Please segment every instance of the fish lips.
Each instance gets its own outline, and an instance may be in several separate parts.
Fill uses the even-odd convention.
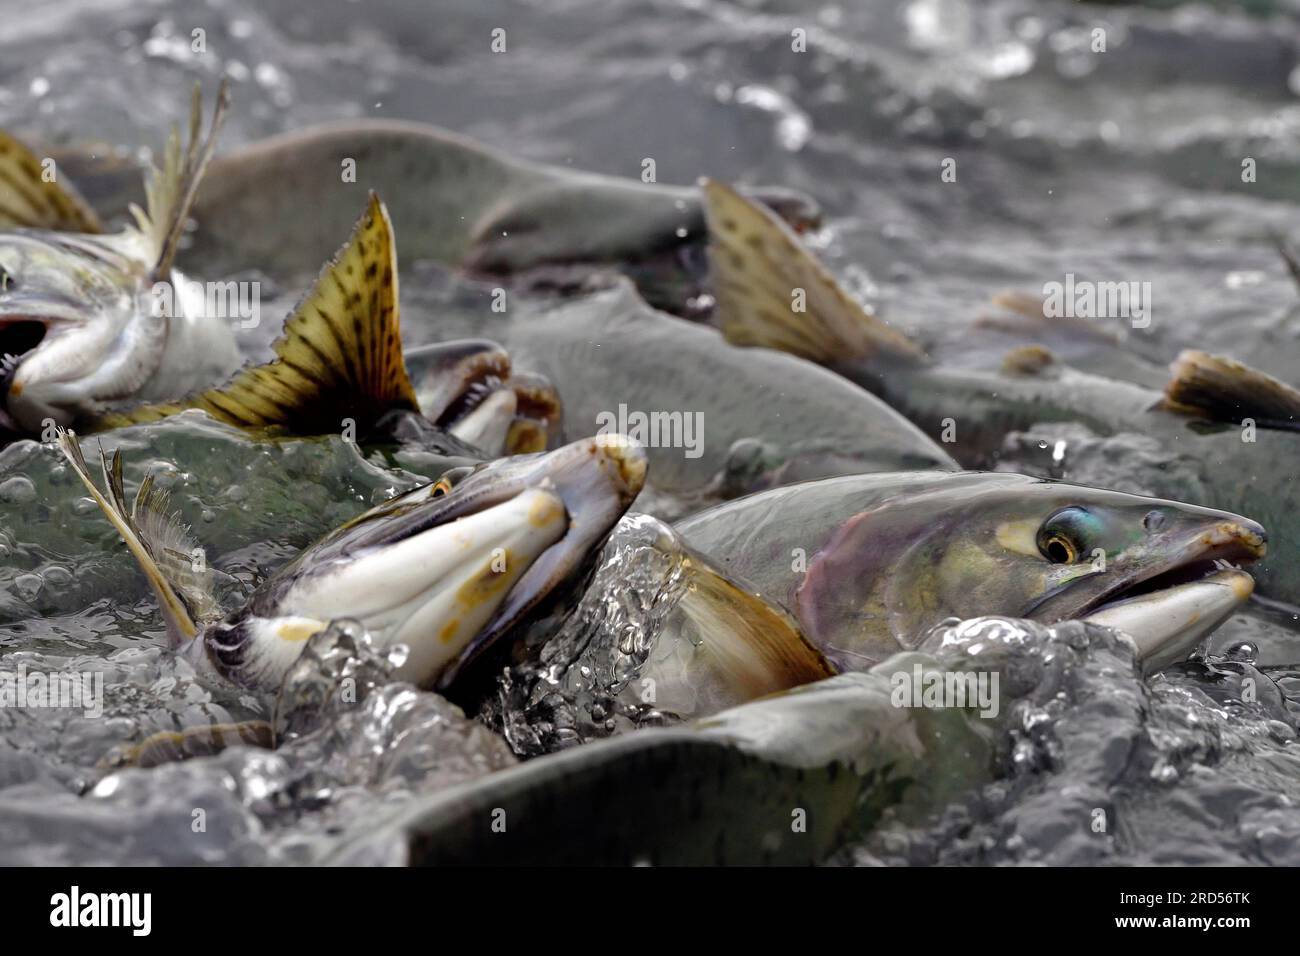
[[[417,391],[422,414],[435,425],[491,454],[523,454],[547,449],[558,436],[561,407],[558,392],[542,375],[513,372],[510,356],[502,345],[487,339],[467,339],[421,347],[405,352],[407,367],[417,369]]]
[[[613,434],[584,440],[514,465],[521,473],[494,479],[489,468],[480,473],[489,493],[509,493],[520,487],[540,487],[554,492],[564,504],[570,521],[564,535],[532,563],[457,660],[443,670],[435,687],[446,690],[466,667],[552,595],[576,579],[643,487],[646,471],[646,450],[623,435]],[[482,494],[477,487],[465,488],[468,498]]]
[[[443,669],[434,685],[440,690],[451,686],[463,669],[529,615],[536,608],[576,579],[640,491],[646,474],[645,449],[621,435],[605,435],[576,442],[552,452],[506,460],[478,468],[448,494],[400,514],[357,544],[381,546],[501,504],[533,488],[551,493],[564,505],[568,523],[560,539],[534,559],[456,660]]]
[[[1246,518],[1226,516],[1222,520],[1198,530],[1171,551],[1165,559],[1130,569],[1113,568],[1071,580],[1048,592],[1027,609],[1023,616],[1048,623],[1082,617],[1135,597],[1152,596],[1210,576],[1222,568],[1223,563],[1248,564],[1263,558],[1267,548],[1267,533],[1261,525]]]

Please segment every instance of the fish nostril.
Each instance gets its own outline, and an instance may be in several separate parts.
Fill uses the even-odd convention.
[[[1159,510],[1152,510],[1145,515],[1143,521],[1144,528],[1147,532],[1152,533],[1159,531],[1165,526],[1167,519],[1166,514]]]

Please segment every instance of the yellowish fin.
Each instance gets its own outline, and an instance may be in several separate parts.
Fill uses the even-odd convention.
[[[823,364],[874,358],[904,359],[910,362],[924,361],[924,352],[905,336],[866,312],[799,240],[797,236],[778,216],[717,181],[703,183],[710,240],[710,262],[719,323],[725,337],[734,344],[763,346],[786,351]]]
[[[58,183],[58,167],[52,166],[54,181],[50,181],[43,162],[17,139],[0,129],[0,229],[30,228],[83,233],[103,233],[103,227],[94,211],[69,183]]]
[[[179,128],[173,127],[166,146],[162,170],[154,168],[146,184],[147,212],[132,204],[130,208],[139,232],[148,240],[153,253],[152,276],[156,279],[168,280],[185,225],[203,175],[214,153],[216,138],[230,104],[229,83],[224,77],[219,86],[208,134],[201,139],[202,113],[201,86],[196,83],[193,93],[187,144],[182,155]]]
[[[1238,423],[1249,417],[1262,426],[1300,428],[1300,391],[1263,372],[1232,359],[1195,350],[1184,350],[1171,366],[1171,379],[1166,385],[1161,407],[1180,414],[1206,418],[1213,421]]]
[[[340,430],[347,418],[364,428],[390,409],[419,410],[418,400],[408,377],[402,353],[395,244],[387,209],[372,191],[367,210],[358,221],[347,244],[322,271],[314,287],[286,322],[282,336],[272,345],[276,359],[240,370],[228,383],[175,402],[144,406],[105,416],[94,424],[98,429],[158,420],[190,408],[201,408],[217,420],[240,427],[284,426],[300,433],[326,433]]]
[[[90,474],[74,433],[60,428],[58,438],[61,451],[105,515],[121,536],[157,595],[174,647],[197,635],[202,625],[220,616],[220,610],[212,593],[210,569],[189,531],[175,514],[169,511],[167,495],[155,486],[151,475],[142,481],[129,512],[124,498],[121,454],[115,451],[110,458],[100,453],[105,489],[102,493]]]
[[[837,671],[814,646],[806,640],[795,621],[785,611],[730,578],[697,553],[690,552],[682,565],[690,585],[679,606],[692,624],[697,638],[697,663],[707,669],[715,680],[709,682],[699,670],[692,676],[704,683],[718,682],[722,689],[720,702],[742,702],[832,676]]]

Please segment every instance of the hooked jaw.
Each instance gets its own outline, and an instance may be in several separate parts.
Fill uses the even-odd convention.
[[[427,419],[458,438],[495,456],[532,453],[550,447],[559,434],[560,402],[557,390],[541,375],[513,372],[509,355],[501,345],[488,340],[462,340],[421,347],[407,351],[404,357],[416,385],[420,408]]]
[[[1061,602],[1071,596],[1069,586],[1052,593],[1029,614],[1036,619],[1055,622],[1070,616],[1116,628],[1131,638],[1144,671],[1149,673],[1182,659],[1248,600],[1254,589],[1254,579],[1237,565],[1259,560],[1266,554],[1266,529],[1249,519],[1229,515],[1194,534],[1182,547],[1175,549],[1169,558],[1127,574],[1120,572],[1115,582],[1073,610],[1068,612]]]
[[[355,618],[379,645],[406,644],[411,653],[396,675],[425,686],[449,687],[465,665],[489,648],[538,606],[573,584],[641,488],[645,475],[645,450],[617,435],[577,442],[547,454],[496,462],[471,473],[446,495],[406,496],[411,505],[377,509],[323,542],[286,569],[287,580],[269,580],[264,600],[255,595],[246,611],[214,628],[207,639],[217,669],[244,686],[274,686],[301,652],[302,641],[334,619]]]
[[[1225,568],[1202,579],[1133,597],[1110,602],[1084,617],[1085,621],[1115,628],[1128,636],[1144,672],[1151,673],[1181,660],[1239,609],[1254,592],[1254,579],[1239,569]]]

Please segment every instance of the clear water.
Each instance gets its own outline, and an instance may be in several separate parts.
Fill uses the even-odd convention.
[[[607,0],[451,3],[51,0],[6,17],[0,40],[0,124],[55,141],[160,145],[165,125],[183,115],[191,82],[229,72],[238,81],[227,146],[327,119],[372,116],[428,120],[535,159],[634,177],[652,156],[662,181],[689,182],[702,175],[807,188],[828,209],[828,225],[812,241],[853,290],[907,329],[931,335],[976,319],[997,291],[1034,289],[1066,273],[1154,282],[1158,317],[1132,350],[1161,363],[1187,345],[1223,350],[1291,379],[1300,349],[1300,299],[1265,235],[1300,222],[1300,8],[1297,4],[1097,6],[1054,0],[892,0],[869,4]],[[516,759],[672,715],[645,712],[627,699],[629,675],[673,605],[672,561],[648,547],[615,548],[574,617],[536,666],[512,673],[492,711],[504,738],[434,695],[382,680],[388,662],[347,631],[322,640],[279,702],[209,687],[172,654],[142,582],[52,452],[24,442],[0,453],[0,670],[102,671],[106,714],[91,719],[73,710],[0,708],[0,862],[273,862],[317,860],[345,842],[371,862],[399,862],[401,848],[371,833],[389,812],[438,789],[509,765]],[[1260,609],[1231,623],[1211,641],[1210,656],[1141,682],[1119,651],[1015,649],[1042,679],[1024,686],[999,741],[998,779],[920,821],[901,811],[837,859],[853,863],[1300,862],[1295,727],[1300,680],[1289,615]],[[128,463],[164,476],[233,601],[327,528],[418,479],[418,457],[404,470],[331,440],[259,447],[188,424],[130,437]],[[102,761],[154,732],[250,720],[270,721],[281,736],[275,752],[242,747],[181,763],[111,772]],[[415,270],[402,280],[454,302],[438,270]],[[412,343],[439,338],[439,318],[405,315]],[[352,678],[359,707],[320,707]],[[1140,448],[1125,474],[1097,465],[1114,482],[1142,482]],[[940,184],[943,159],[956,158],[962,190]],[[504,26],[514,53],[494,57],[487,38]],[[1108,55],[1086,53],[1095,26],[1107,29]],[[189,52],[193,29],[207,30],[208,55]],[[1257,159],[1257,182],[1240,183],[1243,156]],[[791,54],[794,29],[807,30],[809,53]],[[275,329],[265,328],[244,343],[254,355]],[[281,289],[286,311],[300,290]],[[1100,807],[1108,829],[1091,828]]]

